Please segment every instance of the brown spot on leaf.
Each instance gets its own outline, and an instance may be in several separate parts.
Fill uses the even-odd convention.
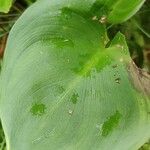
[[[128,69],[130,79],[132,82],[135,88],[139,91],[143,93],[145,94],[143,95],[149,95],[150,97],[150,74],[147,72],[137,67],[133,61],[129,64]]]

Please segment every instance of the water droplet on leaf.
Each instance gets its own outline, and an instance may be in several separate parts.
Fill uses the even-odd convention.
[[[68,112],[70,116],[71,115],[73,114],[73,110],[69,110]]]
[[[55,46],[56,44],[57,48],[71,47],[72,49],[74,46],[74,42],[73,44],[72,40],[63,38],[61,37],[58,37],[51,39],[51,41]]]
[[[119,77],[115,79],[115,82],[119,84],[120,84],[121,79]]]

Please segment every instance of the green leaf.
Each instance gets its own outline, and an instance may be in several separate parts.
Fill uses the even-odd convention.
[[[112,23],[116,23],[114,24],[119,23],[125,21],[134,15],[141,7],[145,1],[146,0],[130,0],[130,2],[126,0],[118,0],[113,6],[111,11],[108,17],[108,21]]]
[[[96,6],[93,1],[70,1],[45,0],[37,2],[28,9],[17,22],[11,31],[8,40],[4,57],[0,81],[0,94],[1,98],[0,105],[0,115],[5,134],[7,146],[8,150],[90,150],[136,150],[147,141],[150,136],[150,121],[149,76],[146,74],[142,75],[132,62],[130,58],[124,36],[120,33],[117,34],[108,48],[105,48],[108,39],[105,27],[97,21],[92,19],[93,12],[97,12]]]
[[[12,0],[0,0],[0,12],[8,13],[12,4]]]

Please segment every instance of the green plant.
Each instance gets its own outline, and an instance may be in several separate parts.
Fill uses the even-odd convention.
[[[0,12],[2,12],[7,13],[9,10],[12,4],[12,0],[0,0]]]
[[[112,0],[104,1],[106,0],[86,0],[82,1],[74,0],[70,1],[64,0],[59,1],[53,0],[50,3],[49,0],[38,1],[27,10],[16,23],[10,33],[3,62],[0,83],[1,87],[0,94],[1,98],[0,105],[0,115],[5,134],[7,146],[7,150],[79,150],[100,150],[136,150],[141,146],[149,139],[150,135],[149,126],[150,128],[150,106],[149,89],[150,84],[149,75],[136,67],[130,57],[124,35],[117,33],[111,42],[107,36],[106,23],[115,24],[125,21],[131,17],[140,7],[145,2],[140,0],[131,0],[129,4],[127,0],[119,0],[115,2]]]

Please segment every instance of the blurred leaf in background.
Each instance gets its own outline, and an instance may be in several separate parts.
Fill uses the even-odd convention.
[[[12,4],[12,0],[0,0],[0,12],[8,13]]]
[[[112,37],[119,31],[121,31],[126,37],[127,42],[129,47],[131,56],[132,58],[135,62],[137,66],[149,72],[150,72],[150,27],[150,16],[149,18],[150,10],[150,0],[147,0],[143,6],[137,14],[129,20],[121,24],[120,24],[113,26],[108,27],[109,29],[108,28],[110,38],[114,38]]]

